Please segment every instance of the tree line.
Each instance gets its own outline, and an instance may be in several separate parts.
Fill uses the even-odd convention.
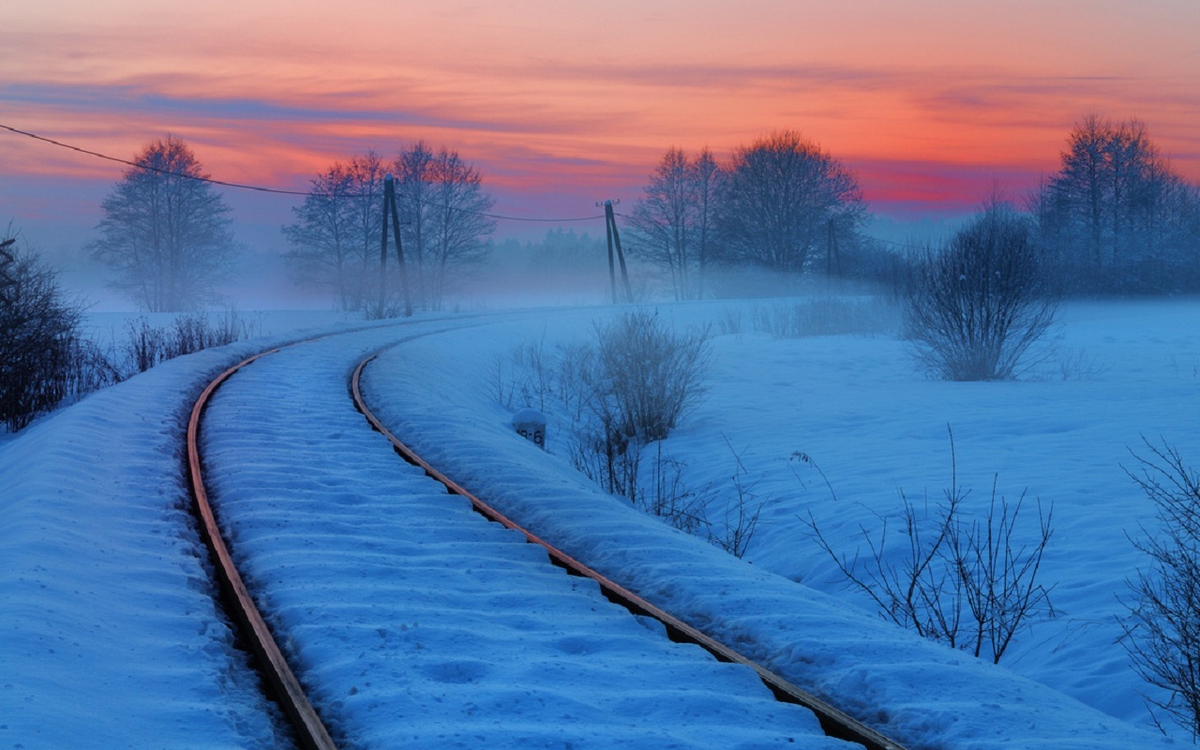
[[[676,299],[692,299],[706,296],[709,271],[718,266],[752,266],[794,277],[814,269],[822,259],[834,257],[830,249],[840,236],[843,245],[853,244],[866,217],[866,204],[853,174],[829,154],[793,130],[774,132],[736,150],[726,165],[719,164],[706,147],[693,157],[678,148],[669,149],[656,167],[629,218],[634,231],[631,250],[662,270]]]
[[[722,293],[711,284],[715,269],[758,268],[792,280],[815,274],[903,282],[907,259],[863,234],[868,207],[854,174],[831,154],[791,129],[763,135],[720,162],[707,147],[692,155],[673,146],[660,158],[628,216],[630,253],[658,271],[664,285],[676,299],[695,299]],[[1200,291],[1200,187],[1181,177],[1137,120],[1114,122],[1092,114],[1070,131],[1058,167],[1020,205],[1040,267],[1057,291],[1068,294],[1169,293]],[[340,309],[378,316],[378,265],[385,175],[394,175],[402,246],[415,305],[422,309],[440,309],[456,281],[487,256],[496,221],[489,213],[494,203],[479,170],[451,149],[417,141],[387,159],[372,150],[335,163],[314,177],[303,201],[293,208],[294,221],[281,229],[289,245],[286,258],[298,283],[329,292]],[[114,272],[110,284],[147,312],[195,310],[215,300],[217,287],[237,260],[228,206],[186,143],[170,136],[150,142],[101,204],[100,236],[88,249]]]
[[[488,247],[483,241],[496,225],[488,213],[494,201],[484,189],[479,170],[445,147],[435,150],[420,140],[387,161],[373,151],[334,164],[312,179],[310,193],[293,210],[295,221],[281,229],[291,248],[285,256],[298,283],[330,291],[341,309],[383,316],[387,310],[367,310],[368,304],[376,305],[385,176],[394,175],[402,246],[416,304],[423,309],[439,309],[452,282],[464,268],[483,259]],[[198,309],[217,300],[216,289],[236,265],[236,247],[231,229],[230,209],[189,146],[176,136],[151,141],[101,203],[100,237],[88,247],[93,257],[107,264],[113,273],[110,285],[147,312],[173,312]]]
[[[1027,202],[1041,252],[1049,273],[1067,293],[1168,293],[1200,290],[1200,186],[1185,181],[1151,140],[1145,124],[1136,120],[1115,122],[1093,115],[1078,123],[1067,138],[1067,148],[1060,156],[1060,169],[1043,182]]]
[[[774,132],[736,149],[726,163],[718,163],[706,147],[694,155],[672,146],[653,170],[629,218],[634,230],[629,249],[657,268],[677,300],[706,296],[706,275],[715,267],[758,267],[793,278],[811,274],[858,277],[904,284],[910,261],[861,233],[868,210],[854,175],[830,154],[795,131]],[[1050,288],[1065,294],[1168,293],[1200,291],[1200,187],[1184,179],[1150,139],[1146,126],[1138,121],[1113,122],[1095,115],[1085,118],[1069,133],[1058,171],[1048,177],[1017,207],[1039,268]]]

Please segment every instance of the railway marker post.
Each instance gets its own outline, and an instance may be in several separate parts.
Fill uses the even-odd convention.
[[[542,413],[530,408],[519,410],[512,418],[512,424],[517,433],[532,442],[545,451],[546,418]]]

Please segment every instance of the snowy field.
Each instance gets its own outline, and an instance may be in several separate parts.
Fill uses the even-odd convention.
[[[714,325],[709,395],[667,441],[663,451],[685,465],[682,480],[711,499],[710,514],[735,496],[734,473],[763,505],[760,523],[743,562],[643,515],[589,487],[567,462],[561,415],[552,410],[546,454],[512,434],[507,409],[493,399],[496,361],[530,340],[554,345],[591,339],[593,326],[615,312],[604,308],[456,317],[456,330],[416,339],[389,350],[367,371],[367,393],[389,424],[448,473],[561,546],[693,623],[720,632],[785,674],[915,747],[1144,747],[1157,742],[1137,679],[1118,640],[1125,582],[1142,562],[1127,537],[1153,525],[1153,510],[1124,471],[1144,437],[1173,444],[1193,467],[1200,463],[1200,435],[1194,426],[1200,394],[1200,302],[1171,301],[1067,306],[1060,315],[1057,348],[1049,359],[1017,382],[960,384],[932,381],[915,372],[900,340],[884,333],[778,339],[752,331],[753,302],[661,306],[658,315],[680,327]],[[0,747],[272,747],[276,737],[203,584],[205,574],[186,515],[177,442],[189,402],[207,378],[241,355],[289,336],[287,316],[272,312],[260,320],[263,339],[175,360],[54,415],[0,444],[0,738]],[[1042,572],[1058,613],[1021,633],[999,668],[930,644],[881,622],[863,595],[846,589],[802,522],[811,514],[833,544],[852,553],[860,528],[898,520],[900,497],[937,499],[950,480],[948,426],[953,429],[958,479],[974,511],[986,503],[995,476],[999,494],[1054,503],[1054,531]],[[358,354],[400,338],[382,329],[360,335],[319,362],[295,368],[289,394],[337,382]],[[628,725],[600,720],[601,711],[582,720],[579,748],[629,743]],[[486,658],[473,649],[469,659],[421,666],[420,674],[492,674]],[[478,726],[504,723],[512,703],[486,699],[476,704]],[[656,694],[642,689],[623,705],[633,715],[656,716]],[[267,423],[263,389],[247,387],[247,403],[235,411]],[[221,479],[251,492],[270,462]],[[336,417],[312,410],[313,441],[355,428],[326,428]],[[355,692],[323,698],[341,707],[374,698],[355,683]],[[588,704],[586,687],[564,683],[556,695]],[[682,747],[728,746],[684,733],[672,737]],[[562,703],[558,713],[523,715],[522,722],[561,725]],[[352,681],[359,664],[351,658],[327,679]],[[328,492],[355,479],[340,462]],[[493,700],[502,689],[495,679],[481,680]],[[313,602],[335,602],[336,595],[313,591]],[[415,327],[432,332],[446,326],[431,320]],[[553,649],[535,642],[527,648],[542,656]],[[335,463],[317,454],[305,467]],[[669,744],[643,734],[646,748]],[[296,490],[297,474],[278,489]],[[746,746],[774,746],[760,737]],[[115,716],[89,723],[107,709]]]

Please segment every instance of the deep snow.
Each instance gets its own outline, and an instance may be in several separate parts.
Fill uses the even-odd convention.
[[[434,463],[549,539],[698,626],[728,634],[739,647],[915,747],[1130,747],[1154,744],[1135,677],[1116,638],[1117,595],[1140,560],[1125,536],[1152,522],[1152,510],[1120,468],[1143,436],[1169,441],[1195,464],[1200,442],[1193,425],[1200,384],[1200,307],[1195,301],[1071,306],[1064,310],[1059,362],[1084,362],[1072,371],[1048,362],[1041,375],[1010,383],[947,384],[916,374],[895,337],[849,335],[778,341],[750,331],[715,337],[710,397],[665,444],[670,454],[688,463],[684,478],[719,502],[730,497],[735,450],[765,510],[745,563],[673,530],[590,488],[569,466],[553,428],[547,454],[513,435],[506,410],[488,396],[495,362],[522,342],[583,340],[610,309],[457,317],[458,330],[411,341],[389,351],[368,370],[368,393],[388,421]],[[178,440],[188,397],[227,363],[266,344],[258,340],[176,360],[77,404],[0,444],[0,747],[269,747],[275,733],[208,594],[195,536],[184,513]],[[937,496],[949,477],[948,423],[954,430],[959,482],[984,501],[995,473],[1006,497],[1028,492],[1054,505],[1055,534],[1044,570],[1060,614],[1024,633],[999,669],[883,625],[858,595],[845,591],[799,521],[809,510],[834,541],[852,546],[859,523],[873,529],[898,510],[899,494]],[[406,472],[378,482],[383,468],[360,472],[322,447],[335,434],[375,456],[360,419],[335,428],[320,386],[344,377],[356,354],[399,337],[380,329],[293,370],[297,380],[282,391],[310,405],[305,468],[329,473],[315,491],[302,471],[265,459],[220,475],[223,493],[251,497],[270,488],[274,504],[302,497],[339,507],[383,488],[419,500],[420,492],[401,485]],[[428,696],[428,685],[483,685],[471,720],[492,727],[511,720],[515,698],[497,699],[506,673],[474,644],[468,656],[422,662],[389,661],[386,692]],[[285,584],[276,595],[305,638],[344,637],[397,653],[413,637],[402,616],[390,626],[355,628],[346,621],[336,588]],[[292,643],[333,715],[373,706],[377,697],[357,682],[365,656],[327,663],[323,653],[349,653],[327,644],[310,653]],[[663,745],[643,732],[663,719],[656,689],[630,691],[627,713],[650,717],[638,726],[612,720],[609,708],[580,713],[579,734],[599,747],[640,725],[648,748]],[[321,569],[319,555],[289,561],[283,535],[269,530],[292,515],[257,507],[243,535],[259,537],[268,571]],[[265,426],[227,455],[250,457],[275,444],[264,395],[280,391],[247,378],[233,412]],[[562,703],[588,694],[576,682],[552,680],[543,694],[559,711],[525,713],[521,730],[563,740]],[[352,510],[371,543],[416,544],[382,532],[388,511],[369,503]],[[726,318],[731,302],[660,308],[681,326]],[[436,712],[411,704],[426,733],[415,746],[432,746]],[[540,660],[563,649],[564,639],[533,640],[525,648]],[[447,641],[453,651],[482,638],[483,624]],[[679,742],[725,746],[702,730],[687,736],[684,721]],[[806,452],[825,475],[788,459],[796,450]],[[607,649],[606,641],[575,639],[578,650]],[[429,543],[450,532],[433,525],[419,535]],[[386,577],[365,574],[361,585],[375,592]],[[306,627],[302,609],[329,607]],[[458,721],[440,731],[469,731]]]

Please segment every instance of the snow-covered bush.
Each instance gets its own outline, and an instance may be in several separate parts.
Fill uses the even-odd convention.
[[[577,467],[608,491],[638,502],[641,451],[649,444],[666,438],[686,410],[696,404],[704,393],[703,381],[709,354],[709,330],[679,332],[664,325],[655,313],[633,310],[604,325],[597,325],[595,347],[575,351],[571,360],[565,362],[563,372],[571,375],[577,392],[581,418],[576,425],[572,459]]]

